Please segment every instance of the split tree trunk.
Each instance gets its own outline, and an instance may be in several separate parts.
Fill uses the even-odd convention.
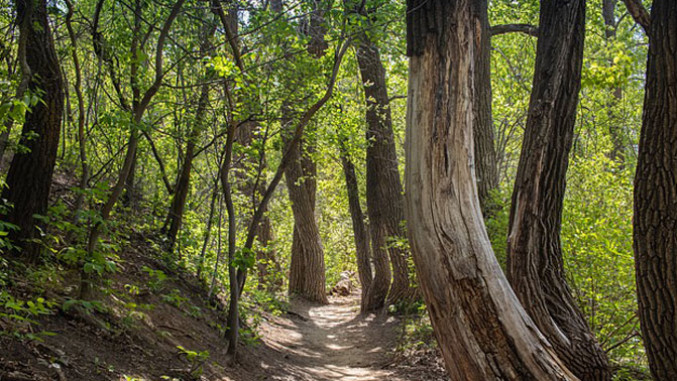
[[[643,119],[635,184],[634,201],[634,244],[639,312],[642,333],[652,374],[659,381],[677,380],[677,132],[677,3],[673,0],[653,0],[650,25],[647,31],[649,36],[649,49]]]
[[[477,38],[472,8],[478,6],[478,0],[409,0],[407,15],[408,54],[410,59],[406,152],[406,199],[408,230],[419,279],[437,339],[451,380],[571,380],[576,379],[564,366],[522,307],[504,276],[492,251],[480,210],[473,166],[473,109],[475,86],[473,73],[476,53],[470,42]]]
[[[513,194],[509,229],[507,274],[512,286],[526,310],[569,369],[582,380],[609,380],[611,376],[606,355],[597,342],[571,293],[564,274],[560,233],[569,152],[572,146],[577,105],[581,82],[585,19],[585,0],[542,1],[533,87],[523,143]]]
[[[22,75],[29,77],[28,88],[31,93],[40,95],[41,101],[32,106],[26,114],[19,144],[27,148],[14,155],[6,180],[7,187],[2,192],[2,198],[7,200],[12,206],[6,215],[0,216],[4,220],[17,226],[19,230],[10,232],[9,238],[22,247],[22,255],[31,260],[37,260],[41,245],[29,241],[37,236],[36,221],[33,216],[46,213],[59,140],[64,101],[64,85],[51,31],[47,16],[46,2],[42,0],[17,0],[15,3],[19,28],[25,54],[18,59],[24,60],[25,71],[31,71]]]
[[[366,197],[373,256],[375,264],[375,274],[366,305],[367,310],[375,310],[384,306],[387,293],[387,304],[392,304],[409,299],[413,293],[410,287],[407,260],[408,252],[393,244],[391,240],[397,240],[406,236],[403,226],[404,216],[404,199],[397,158],[385,73],[378,49],[365,33],[361,34],[357,52],[357,59],[361,75],[366,104],[367,139],[368,143],[366,159],[367,172]],[[393,277],[389,293],[390,273],[388,266],[388,255],[392,266]]]

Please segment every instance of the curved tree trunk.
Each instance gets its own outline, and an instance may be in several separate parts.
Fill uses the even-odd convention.
[[[478,25],[481,31],[475,40],[474,48],[477,53],[475,57],[475,87],[473,109],[474,120],[473,129],[475,168],[479,201],[484,217],[489,218],[493,212],[490,197],[492,192],[498,188],[498,176],[497,159],[494,144],[494,129],[492,115],[491,61],[491,38],[488,17],[488,0],[479,0],[473,8],[474,25]]]
[[[451,380],[574,380],[522,307],[502,273],[493,253],[484,225],[478,199],[473,164],[473,107],[475,86],[473,72],[476,54],[471,43],[481,31],[473,22],[473,7],[478,6],[479,0],[409,0],[408,4],[407,25],[408,53],[411,57],[407,117],[406,166],[406,197],[408,229],[419,279],[437,339]]]
[[[29,241],[37,236],[35,214],[45,215],[59,140],[64,101],[64,85],[51,31],[47,18],[46,4],[44,0],[19,0],[15,2],[22,46],[19,59],[22,60],[23,75],[29,77],[28,88],[32,94],[40,94],[42,100],[30,108],[26,115],[19,144],[27,148],[14,155],[6,180],[7,187],[2,192],[2,198],[7,200],[12,206],[6,215],[1,216],[3,220],[18,226],[19,230],[10,232],[9,238],[16,242],[22,249],[22,255],[34,261],[39,255],[40,245]]]
[[[571,294],[564,273],[560,235],[563,203],[569,152],[572,146],[583,56],[585,0],[542,1],[533,87],[521,155],[514,187],[509,230],[507,276],[523,305],[569,369],[582,380],[607,380],[611,377],[605,352],[601,349]]]
[[[634,244],[639,312],[642,334],[646,348],[651,372],[655,379],[660,381],[677,380],[677,132],[677,3],[673,0],[653,0],[649,30],[649,50],[642,130],[640,136],[638,161],[635,179],[634,204]]]

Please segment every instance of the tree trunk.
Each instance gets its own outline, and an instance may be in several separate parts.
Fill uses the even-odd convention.
[[[513,192],[509,231],[507,275],[518,297],[542,333],[546,336],[568,368],[581,380],[608,380],[611,376],[606,355],[597,342],[571,294],[564,273],[560,235],[563,203],[569,152],[572,146],[583,56],[585,1],[542,1],[533,87],[521,155]]]
[[[642,129],[640,137],[634,196],[634,244],[639,312],[642,333],[652,374],[659,381],[677,380],[677,299],[677,96],[675,92],[677,88],[677,3],[673,0],[653,0],[649,30],[649,48]]]
[[[424,294],[435,333],[451,380],[571,380],[576,379],[564,366],[522,307],[505,278],[492,251],[479,206],[473,162],[474,76],[475,50],[470,42],[478,37],[473,15],[479,0],[409,0],[407,15],[407,35],[410,60],[406,150],[406,199],[408,230],[419,279]]]
[[[341,147],[341,158],[345,179],[354,236],[358,274],[361,286],[361,313],[368,312],[367,306],[368,297],[373,278],[370,260],[370,254],[369,237],[367,229],[364,222],[364,215],[362,211],[359,196],[359,189],[355,172],[355,168],[342,144]]]
[[[356,52],[360,71],[366,103],[367,139],[368,143],[366,159],[367,171],[366,198],[375,267],[375,274],[366,306],[369,311],[383,307],[388,292],[387,304],[392,304],[409,299],[413,293],[410,286],[407,261],[408,253],[397,245],[392,245],[392,241],[400,239],[406,236],[403,226],[404,216],[404,199],[397,159],[385,73],[377,46],[363,32]],[[392,264],[393,278],[389,294],[390,273],[388,267],[388,254]]]
[[[612,150],[609,156],[611,160],[616,162],[623,168],[625,161],[625,147],[622,127],[621,122],[622,118],[614,112],[613,108],[622,100],[623,90],[619,85],[612,92],[610,101],[608,102],[609,130],[612,146]],[[618,0],[603,0],[603,4],[602,14],[605,26],[605,37],[608,43],[613,43],[616,38],[617,21],[615,15],[615,10]],[[614,64],[611,59],[608,65],[613,66]]]
[[[17,20],[24,44],[24,53],[20,60],[25,60],[23,65],[31,73],[22,73],[30,77],[28,88],[32,94],[40,94],[41,101],[32,106],[26,115],[19,144],[29,149],[14,155],[6,180],[7,187],[2,191],[2,198],[13,206],[1,219],[18,226],[19,230],[10,232],[9,238],[17,243],[22,249],[22,254],[26,259],[37,260],[41,245],[28,241],[37,237],[36,221],[33,216],[46,213],[59,140],[64,101],[64,85],[51,31],[48,21],[45,1],[16,0]]]
[[[258,151],[259,157],[243,155],[236,160],[236,176],[240,185],[240,190],[251,203],[251,211],[255,210],[260,201],[261,196],[264,191],[264,184],[266,161],[265,150]],[[278,279],[270,279],[271,272],[278,275],[282,270],[276,259],[275,251],[268,248],[268,243],[274,239],[271,221],[265,213],[257,227],[257,240],[260,245],[260,249],[256,251],[258,284],[257,288],[273,291],[281,285]],[[243,147],[252,147],[255,139],[264,140],[268,137],[259,135],[257,123],[249,121],[240,124],[236,132],[236,142]],[[247,226],[251,221],[253,215],[248,217]],[[252,175],[252,170],[257,172]],[[268,267],[272,266],[272,272]]]
[[[479,0],[473,8],[473,14],[475,25],[479,26],[474,48],[477,53],[475,57],[475,100],[473,104],[474,128],[473,135],[475,151],[475,168],[480,206],[485,218],[490,217],[495,211],[490,204],[491,193],[498,188],[498,175],[497,158],[494,145],[494,129],[492,115],[491,61],[491,38],[488,17],[488,0]]]
[[[192,164],[195,154],[196,143],[205,127],[204,125],[207,108],[209,101],[209,93],[210,87],[208,82],[209,78],[205,76],[204,81],[200,87],[200,95],[195,115],[195,120],[186,145],[186,149],[183,162],[177,179],[171,206],[168,215],[169,227],[167,231],[167,237],[169,241],[169,245],[168,252],[173,252],[177,236],[181,226],[187,197],[190,187],[190,179],[192,168]],[[208,24],[205,24],[206,31],[202,32],[200,51],[203,57],[207,56],[212,49],[211,40],[216,29]]]
[[[289,282],[289,293],[297,295],[312,301],[323,303],[328,302],[326,294],[324,254],[319,231],[315,217],[316,166],[310,155],[314,149],[313,143],[309,144],[306,138],[300,144],[292,148],[292,159],[285,170],[285,177],[294,216],[295,223],[292,246]],[[326,31],[323,25],[323,15],[318,3],[314,1],[307,30],[303,32],[308,34],[311,38],[307,49],[310,54],[319,59],[328,47],[324,39]],[[289,120],[289,107],[283,106],[283,114],[288,114],[282,119]]]
[[[294,217],[294,228],[291,257],[289,284],[289,294],[300,296],[309,300],[324,303],[328,302],[326,294],[324,254],[318,226],[315,217],[316,166],[306,152],[302,152],[308,143],[304,140],[302,146],[293,147],[293,158],[285,170],[285,177]]]

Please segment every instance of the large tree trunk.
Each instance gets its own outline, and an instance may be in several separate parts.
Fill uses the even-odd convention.
[[[293,147],[293,158],[285,170],[286,183],[294,217],[294,228],[291,257],[289,284],[289,294],[297,295],[312,301],[327,303],[325,279],[324,253],[319,230],[315,217],[316,167],[308,152],[303,152],[307,145],[305,139],[302,146]]]
[[[474,23],[480,28],[480,32],[475,41],[474,49],[477,53],[475,57],[475,87],[473,109],[474,120],[473,133],[475,152],[475,168],[480,206],[485,218],[490,217],[493,212],[490,197],[492,193],[498,186],[498,175],[497,158],[494,145],[494,129],[492,115],[491,62],[491,38],[488,17],[488,0],[480,0],[473,8]]]
[[[677,380],[677,132],[677,3],[673,0],[653,0],[649,30],[649,49],[643,119],[635,184],[634,203],[634,245],[640,322],[651,371],[657,381]]]
[[[374,260],[377,261],[376,272],[366,306],[371,310],[383,307],[390,277],[388,273],[382,273],[384,263],[387,267],[388,255],[392,264],[393,276],[387,303],[391,304],[408,299],[412,294],[410,287],[407,260],[408,253],[397,245],[392,245],[391,241],[406,237],[402,224],[404,220],[404,199],[398,166],[385,73],[377,46],[364,33],[360,39],[357,51],[357,58],[362,80],[366,103],[367,138],[368,144],[366,157],[367,175],[366,199]]]
[[[359,280],[361,285],[361,312],[364,313],[368,311],[367,306],[368,297],[373,278],[370,260],[369,234],[364,222],[364,216],[360,202],[358,184],[354,166],[343,146],[341,146],[341,159],[345,180],[353,229]]]
[[[289,282],[289,293],[300,296],[309,300],[324,303],[328,302],[326,294],[324,254],[318,226],[315,218],[316,166],[310,154],[314,151],[314,143],[304,139],[301,143],[292,149],[292,159],[284,172],[295,221],[292,246]],[[328,47],[324,39],[326,31],[323,25],[324,21],[319,1],[313,1],[313,10],[310,15],[307,30],[301,31],[311,36],[307,49],[310,54],[319,59],[324,53]],[[283,106],[284,119],[289,120],[289,107]]]
[[[531,317],[556,350],[558,355],[575,375],[583,380],[609,380],[610,376],[606,355],[597,342],[572,296],[565,278],[560,237],[562,212],[569,152],[572,146],[577,104],[580,87],[584,37],[585,0],[542,1],[533,87],[521,155],[514,187],[509,227],[507,275],[517,295]]]
[[[406,198],[408,229],[419,279],[437,339],[451,380],[571,380],[575,378],[564,366],[522,307],[502,273],[493,253],[484,225],[478,199],[473,162],[473,108],[475,87],[473,74],[476,52],[470,42],[480,37],[472,16],[479,0],[409,0],[407,15],[407,35],[410,60],[406,150]]]
[[[30,77],[28,88],[32,94],[40,94],[41,101],[35,104],[26,115],[19,144],[29,149],[15,153],[6,180],[7,187],[2,191],[2,198],[7,200],[13,207],[1,219],[18,226],[19,230],[10,232],[9,238],[15,241],[23,250],[23,255],[32,260],[36,260],[39,253],[40,245],[29,241],[37,236],[35,214],[45,214],[48,204],[48,199],[59,140],[64,101],[64,85],[51,31],[47,18],[46,4],[44,0],[16,0],[17,19],[24,50],[19,59],[23,61],[24,70],[31,72],[22,74]]]

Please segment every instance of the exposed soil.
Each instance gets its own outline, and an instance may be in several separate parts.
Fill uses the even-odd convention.
[[[111,288],[116,291],[105,299],[109,313],[88,315],[62,311],[44,318],[32,329],[54,332],[55,336],[45,337],[43,343],[0,336],[0,381],[51,380],[125,380],[125,376],[137,380],[228,380],[239,381],[272,380],[316,381],[331,380],[363,380],[422,381],[446,379],[435,356],[405,356],[393,350],[401,334],[400,320],[387,314],[359,316],[358,296],[332,297],[330,305],[317,305],[298,300],[292,301],[288,312],[279,317],[263,312],[262,321],[257,329],[262,338],[255,344],[241,346],[236,364],[230,364],[225,352],[226,344],[218,325],[224,321],[223,307],[210,307],[204,297],[206,293],[191,274],[173,273],[147,254],[153,250],[134,240],[138,245],[125,249],[120,271],[115,275]],[[161,269],[170,275],[161,292],[148,289],[148,274],[141,270],[143,266]],[[194,351],[209,351],[209,358],[203,364],[203,373],[192,372],[195,368],[177,346]],[[65,276],[60,284],[56,284],[45,294],[52,299],[66,298],[74,281]],[[149,309],[137,308],[139,315],[129,316],[129,310],[120,306],[130,302],[153,307]],[[171,292],[182,296],[184,302],[171,304],[161,297]],[[15,295],[27,293],[20,282],[13,286]],[[128,296],[129,285],[139,286],[138,295]]]

